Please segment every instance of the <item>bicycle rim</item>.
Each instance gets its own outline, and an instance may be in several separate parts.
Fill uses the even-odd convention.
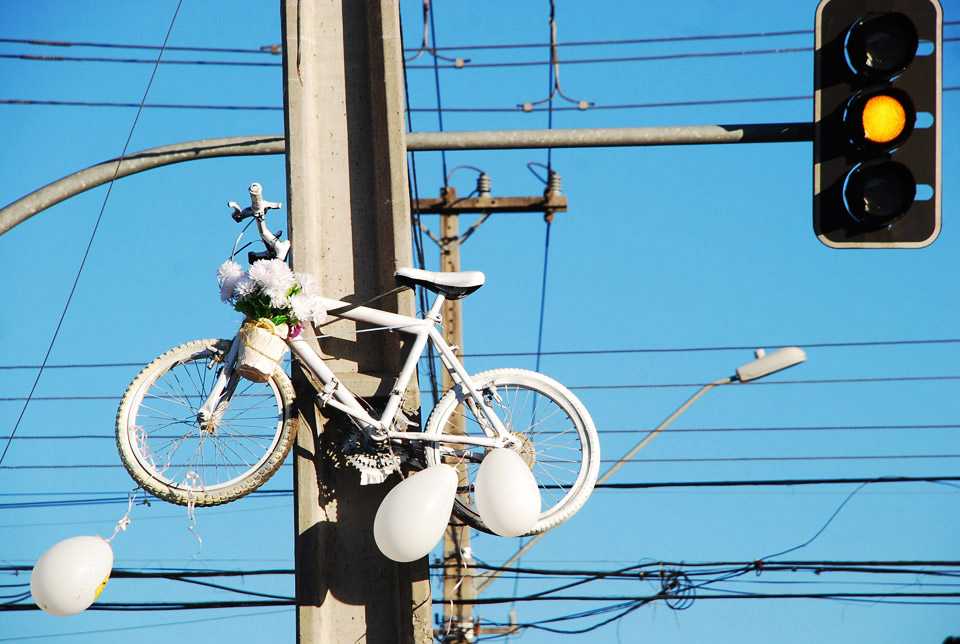
[[[581,507],[591,492],[599,469],[599,443],[592,421],[580,402],[565,388],[542,374],[518,369],[501,369],[475,375],[474,381],[503,423],[521,441],[516,449],[532,471],[540,489],[542,506],[541,515],[530,534],[546,531],[565,521]],[[472,487],[484,449],[460,444],[446,445],[430,443],[426,450],[428,464],[443,463],[457,465],[461,471],[461,481],[454,510],[460,518],[477,529],[488,531],[474,504]],[[458,388],[446,393],[428,419],[426,433],[458,433],[460,425],[468,436],[484,436],[480,422],[468,407],[465,396]]]
[[[218,368],[211,365],[220,355],[209,349],[185,345],[169,352],[149,365],[133,383],[121,407],[125,427],[118,426],[118,432],[127,431],[126,441],[135,463],[128,463],[123,448],[121,452],[130,473],[147,489],[161,498],[178,503],[214,504],[230,501],[255,489],[277,469],[289,449],[287,395],[275,376],[262,384],[240,379],[227,406],[215,412],[215,422],[204,427],[198,421],[198,413],[217,377]]]

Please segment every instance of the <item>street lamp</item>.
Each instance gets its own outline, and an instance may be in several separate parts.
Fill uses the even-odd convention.
[[[599,486],[611,477],[622,466],[629,461],[655,437],[675,420],[705,393],[715,387],[738,382],[745,383],[767,376],[805,361],[806,353],[798,347],[785,347],[768,354],[764,349],[758,349],[755,354],[756,359],[738,368],[735,374],[704,385],[658,426],[652,430],[635,446],[598,478],[595,485]],[[529,541],[501,566],[501,570],[489,573],[477,584],[476,591],[478,593],[485,589],[501,572],[524,555],[524,554],[547,533],[540,533]]]

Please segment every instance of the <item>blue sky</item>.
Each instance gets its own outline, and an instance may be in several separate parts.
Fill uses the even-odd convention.
[[[944,1],[943,94],[943,232],[923,250],[832,250],[819,243],[812,230],[812,143],[415,154],[416,194],[437,197],[445,174],[462,164],[490,173],[495,197],[538,195],[544,186],[527,165],[549,163],[561,175],[570,206],[550,227],[542,337],[539,328],[547,227],[538,215],[491,216],[462,248],[462,266],[486,272],[487,284],[464,302],[467,364],[471,372],[500,366],[535,367],[541,343],[540,369],[573,388],[597,421],[605,462],[617,459],[705,383],[730,374],[759,347],[802,346],[809,361],[760,383],[728,386],[710,392],[610,481],[621,483],[951,476],[960,461],[958,382],[957,196],[960,3]],[[5,293],[0,318],[0,436],[8,437],[24,412],[0,469],[0,566],[30,566],[49,545],[78,534],[109,535],[125,511],[130,482],[111,439],[118,400],[142,364],[183,341],[233,335],[239,315],[218,301],[214,274],[239,233],[225,202],[244,199],[249,182],[262,182],[267,199],[286,201],[282,156],[199,161],[143,173],[97,188],[49,209],[0,237]],[[814,1],[647,3],[555,3],[560,43],[741,35],[737,38],[561,46],[561,88],[568,97],[596,104],[584,112],[557,96],[553,114],[516,109],[550,95],[547,65],[482,65],[546,60],[547,48],[467,49],[475,45],[543,44],[549,39],[549,1],[458,3],[436,0],[432,40],[445,56],[470,58],[465,69],[434,68],[430,52],[411,62],[407,71],[413,131],[438,130],[438,86],[443,130],[474,130],[808,122],[812,115]],[[167,50],[156,75],[146,105],[133,129],[136,108],[95,104],[140,104],[153,68],[150,63],[30,60],[21,56],[155,60],[156,49],[40,46],[25,40],[158,46],[165,36],[178,3],[36,1],[0,4],[1,205],[74,171],[130,151],[201,138],[283,133],[280,57],[268,54]],[[749,562],[811,542],[781,558],[798,561],[956,561],[960,493],[953,483],[846,484],[599,489],[575,517],[543,538],[521,563],[526,568],[604,572],[655,562]],[[958,632],[955,601],[892,596],[901,593],[957,592],[948,576],[819,573],[763,571],[705,587],[698,594],[875,593],[868,600],[697,598],[682,612],[652,602],[589,634],[564,636],[567,641],[769,642],[849,641],[938,643]],[[132,509],[130,527],[113,541],[117,569],[290,569],[293,565],[292,497],[280,493],[197,512],[196,539],[183,509],[157,501]],[[293,608],[250,608],[164,613],[87,612],[68,619],[33,611],[0,613],[0,641],[159,642],[182,636],[238,643],[294,638]],[[280,42],[278,2],[184,1],[170,35],[171,46],[256,50]],[[477,609],[485,621],[505,621],[512,607],[519,622],[575,630],[596,625],[616,612],[561,623],[548,620],[617,603],[581,600],[500,602]],[[227,601],[239,595],[175,582],[113,579],[101,602]],[[564,584],[557,576],[504,576],[483,594],[488,598],[522,597]],[[569,592],[599,598],[655,594],[656,584],[637,578],[594,581]],[[474,535],[476,558],[495,567],[516,551],[520,541]],[[293,595],[291,575],[230,579],[224,584],[264,594]],[[407,55],[413,57],[423,35],[422,2],[400,2]],[[23,407],[57,327],[102,207],[102,219],[33,400]],[[23,593],[28,577],[0,571],[5,596]],[[476,172],[461,168],[450,179],[461,195],[473,190]],[[565,641],[561,636],[529,628],[522,642]],[[266,489],[291,489],[288,467]],[[437,265],[437,249],[424,239],[428,269]],[[257,65],[199,65],[196,61],[244,62]],[[286,228],[282,213],[270,225]]]

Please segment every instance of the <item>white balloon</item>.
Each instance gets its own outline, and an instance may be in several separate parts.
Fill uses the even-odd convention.
[[[518,453],[510,449],[501,448],[490,451],[484,458],[478,470],[474,484],[474,493],[477,510],[484,523],[496,534],[506,537],[516,537],[527,533],[533,527],[540,515],[541,501],[538,485],[530,469]]]
[[[58,616],[74,615],[88,608],[100,594],[109,579],[113,562],[113,551],[107,541],[97,536],[78,536],[59,542],[44,552],[33,568],[30,581],[31,594],[38,607],[50,614]]]
[[[440,540],[449,521],[458,482],[458,473],[451,465],[439,464],[413,474],[394,487],[384,498],[377,512],[374,523],[374,538],[381,552],[394,561],[409,562],[427,555]]]

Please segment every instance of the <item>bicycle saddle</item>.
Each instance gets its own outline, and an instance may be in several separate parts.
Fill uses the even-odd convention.
[[[447,300],[456,300],[465,297],[478,289],[484,284],[485,276],[481,271],[439,272],[428,271],[414,268],[398,268],[394,274],[400,284],[411,287],[421,286],[433,292],[443,294]]]

